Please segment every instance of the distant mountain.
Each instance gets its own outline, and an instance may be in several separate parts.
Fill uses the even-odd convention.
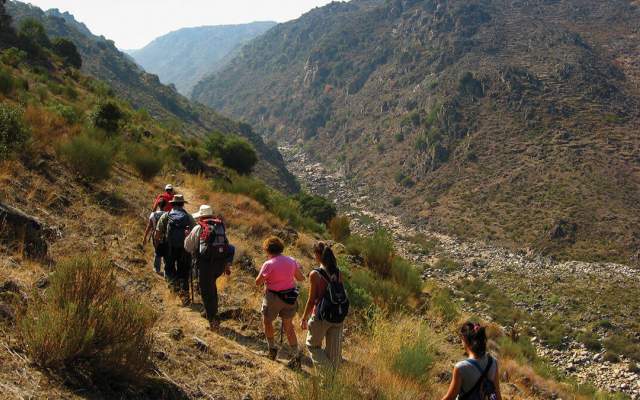
[[[142,49],[127,51],[144,70],[158,75],[164,84],[174,84],[179,92],[188,96],[193,88],[200,80],[222,68],[240,48],[244,44],[275,26],[276,22],[255,22],[250,24],[234,25],[208,26],[181,29],[157,38]]]
[[[414,222],[459,235],[496,241],[518,248],[534,247],[565,258],[629,260],[640,247],[640,51],[640,3],[627,0],[448,0],[354,0],[347,3],[334,2],[274,28],[248,44],[223,70],[195,86],[192,98],[254,124],[256,128],[283,141],[304,144],[304,148],[326,164],[340,168],[358,186],[367,192],[372,204]]]
[[[16,26],[25,18],[32,18],[41,21],[50,37],[64,37],[74,41],[83,59],[82,71],[107,83],[116,91],[119,96],[131,102],[134,107],[147,110],[153,117],[170,125],[178,132],[188,135],[200,136],[213,131],[240,134],[249,140],[257,150],[261,160],[256,170],[257,174],[278,188],[291,192],[297,190],[298,185],[295,179],[287,170],[281,155],[278,150],[265,144],[261,137],[253,131],[251,127],[226,118],[206,107],[193,102],[176,92],[175,88],[162,84],[156,75],[145,72],[132,61],[129,56],[116,49],[114,42],[101,36],[93,35],[83,23],[79,22],[69,13],[62,13],[56,9],[44,11],[37,7],[16,1],[8,1],[5,7],[8,13],[13,16]]]

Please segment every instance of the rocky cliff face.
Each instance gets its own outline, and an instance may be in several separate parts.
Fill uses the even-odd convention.
[[[214,73],[224,67],[244,44],[275,26],[276,22],[256,22],[248,24],[232,25],[208,26],[181,29],[167,34],[156,39],[141,49],[128,52],[147,72],[157,74],[164,84],[174,84],[179,92],[188,96],[195,85],[206,76]]]
[[[637,247],[640,151],[637,139],[640,123],[639,7],[631,1],[513,1],[491,0],[459,1],[362,1],[331,4],[273,29],[247,46],[224,70],[194,88],[193,98],[256,124],[260,130],[286,142],[302,144],[314,157],[367,187],[373,204],[450,233],[498,241],[514,247],[532,246],[563,257],[628,261]],[[573,227],[568,235],[556,235],[559,225]]]

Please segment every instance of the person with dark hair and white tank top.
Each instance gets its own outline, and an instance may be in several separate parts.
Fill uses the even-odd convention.
[[[499,370],[498,361],[487,353],[487,338],[485,328],[476,323],[467,322],[460,328],[460,335],[468,358],[456,364],[453,371],[452,380],[447,393],[441,400],[482,400],[486,399],[495,400],[502,400],[500,391]]]

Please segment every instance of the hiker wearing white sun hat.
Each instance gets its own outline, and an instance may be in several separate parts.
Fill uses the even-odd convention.
[[[198,222],[185,240],[184,249],[192,255],[194,262],[193,275],[197,276],[200,289],[200,293],[208,321],[212,330],[216,330],[219,326],[218,311],[217,279],[223,274],[229,275],[235,252],[235,247],[228,242],[225,225],[221,216],[215,216],[212,207],[208,205],[202,205],[193,216]]]

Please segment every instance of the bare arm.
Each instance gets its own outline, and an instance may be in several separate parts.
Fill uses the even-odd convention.
[[[303,273],[301,268],[297,268],[295,272],[295,279],[299,282],[303,282],[305,281],[305,277]]]
[[[256,279],[255,281],[256,285],[257,286],[259,287],[264,285],[266,279],[264,275],[260,274]]]
[[[459,393],[461,389],[462,381],[459,371],[454,367],[452,376],[452,380],[447,393],[441,400],[455,400]]]
[[[142,241],[143,246],[147,241],[150,236],[150,232],[151,233],[153,229],[153,225],[151,220],[148,220],[148,223],[145,230],[144,234],[143,243]]]
[[[318,274],[316,271],[312,271],[310,275],[309,284],[309,291],[308,298],[306,304],[301,322],[301,328],[306,331],[308,322],[310,316],[315,302],[316,294],[317,290],[316,285]]]
[[[499,365],[496,365],[496,374],[494,382],[496,393],[497,399],[495,400],[502,400],[500,388],[500,382]]]

